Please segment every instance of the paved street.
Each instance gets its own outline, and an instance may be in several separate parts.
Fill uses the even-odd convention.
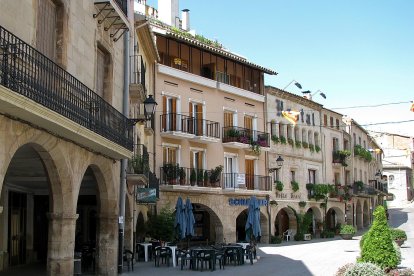
[[[359,242],[362,232],[352,240],[343,240],[337,237],[334,239],[320,239],[307,242],[285,242],[280,245],[272,246],[260,246],[259,256],[261,257],[259,261],[253,265],[247,264],[240,266],[226,266],[225,270],[217,270],[213,272],[207,271],[203,274],[228,275],[236,276],[249,275],[319,275],[323,276],[328,275],[334,275],[338,268],[343,265],[350,262],[354,262],[359,254]],[[403,258],[401,267],[409,267],[414,269],[414,250],[412,249],[414,245],[414,204],[408,208],[390,209],[390,225],[394,227],[399,227],[407,232],[408,239],[403,245],[401,249]],[[134,272],[124,273],[126,275],[173,275],[186,275],[199,274],[202,272],[195,272],[187,270],[181,271],[179,267],[154,267],[153,262],[147,263],[140,262],[136,264]]]

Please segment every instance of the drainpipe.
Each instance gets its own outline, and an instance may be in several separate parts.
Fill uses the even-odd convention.
[[[118,243],[119,241],[118,252],[118,273],[122,275],[123,261],[124,234],[124,230],[125,224],[124,225],[125,214],[126,180],[126,175],[127,165],[128,159],[122,159],[121,162],[120,183],[119,202],[119,219],[118,224],[119,228]],[[123,91],[123,105],[122,112],[124,116],[129,117],[129,36],[130,34],[128,30],[124,35],[124,68]]]

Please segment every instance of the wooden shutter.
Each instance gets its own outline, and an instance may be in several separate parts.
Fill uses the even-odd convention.
[[[176,112],[176,98],[173,98],[171,99],[172,103],[172,110],[170,111],[172,114],[172,118],[171,122],[172,130],[174,130],[175,132],[176,128],[177,115]]]
[[[229,127],[233,126],[233,113],[231,112],[224,112],[224,127]]]
[[[167,101],[166,96],[163,96],[162,99],[162,106],[163,110],[162,115],[162,131],[165,130],[166,130],[166,119],[167,113],[166,115],[167,111]]]
[[[105,69],[105,53],[98,49],[97,52],[97,59],[96,78],[96,94],[103,98],[104,92]]]
[[[194,126],[193,109],[193,104],[191,101],[189,104],[189,117],[191,117],[191,119],[189,119],[189,124],[188,126],[189,130],[188,128],[189,133],[194,133]]]
[[[245,116],[244,119],[244,127],[247,129],[252,130],[253,128],[253,121],[252,117],[248,116]]]
[[[38,50],[49,58],[55,61],[56,43],[56,30],[57,26],[56,21],[56,5],[50,0],[38,0],[38,6],[36,38],[36,46],[37,50]]]
[[[254,160],[245,160],[245,175],[246,187],[251,190],[254,189]]]
[[[198,135],[202,135],[203,133],[203,120],[202,122],[203,114],[203,106],[201,104],[197,104],[199,105],[196,105],[197,119],[197,131]]]

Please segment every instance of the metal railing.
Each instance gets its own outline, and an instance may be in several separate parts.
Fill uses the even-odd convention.
[[[208,120],[202,119],[197,118],[185,115],[176,113],[168,113],[160,115],[161,130],[162,132],[173,131],[177,131],[190,134],[193,134],[197,136],[203,136],[215,138],[220,138],[220,123]]]
[[[128,162],[128,168],[127,173],[130,174],[143,174],[147,176],[150,171],[149,160],[149,155],[147,149],[147,147],[142,144],[135,144],[134,147],[133,153],[134,151],[134,153],[132,157]]]
[[[270,176],[255,175],[240,173],[222,173],[218,179],[213,177],[210,170],[181,167],[177,164],[166,164],[160,168],[160,185],[178,185],[204,187],[220,187],[223,189],[235,189],[239,188],[251,190],[271,191],[271,187]]]
[[[364,184],[363,185],[359,185],[355,183],[353,185],[353,194],[356,195],[363,195],[361,194],[370,195],[376,195],[377,193],[375,187]]]
[[[245,188],[249,190],[271,191],[271,185],[270,176],[255,175],[242,173],[223,173],[221,177],[221,187],[224,189],[230,189]]]
[[[245,144],[256,144],[262,147],[270,147],[269,138],[269,133],[267,133],[255,130],[245,128],[230,126],[232,127],[223,127],[222,136],[222,143],[233,142],[237,142]]]
[[[2,27],[0,25],[0,84],[15,92],[20,94],[54,111],[78,124],[87,128],[92,131],[129,150],[133,150],[132,127],[130,120],[86,86],[51,60],[23,41]]]
[[[133,84],[142,84],[142,85],[145,90],[146,80],[145,76],[146,72],[145,63],[144,65],[143,59],[141,55],[132,55],[134,56],[130,56],[130,83]]]

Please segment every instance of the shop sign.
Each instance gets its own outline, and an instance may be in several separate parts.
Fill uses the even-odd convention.
[[[248,206],[250,202],[250,198],[229,198],[229,205],[232,206]],[[257,199],[259,206],[266,206],[268,205],[268,201],[265,199]]]
[[[279,199],[289,199],[287,198],[294,199],[300,199],[300,195],[299,194],[289,193],[291,194],[287,193],[284,193],[276,192],[275,197]]]
[[[245,185],[245,174],[238,174],[237,177],[237,184],[240,185]]]
[[[157,200],[156,195],[156,189],[150,188],[138,188],[137,191],[136,196],[136,200],[138,204],[143,204],[156,203]]]

